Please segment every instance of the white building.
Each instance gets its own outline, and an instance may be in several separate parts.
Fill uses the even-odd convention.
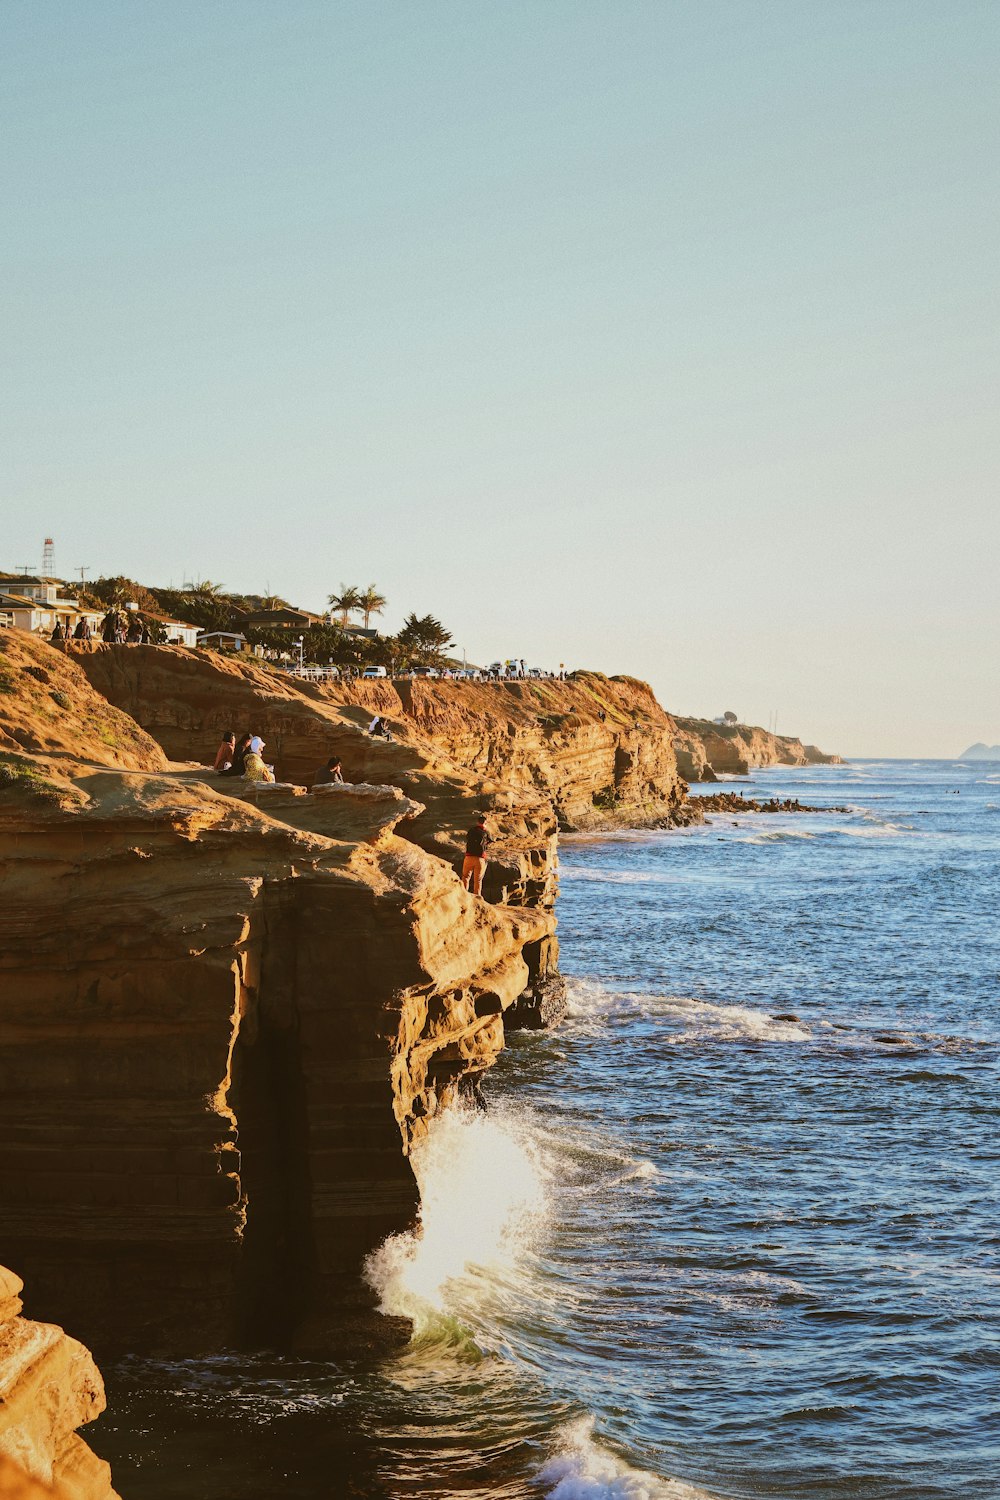
[[[59,592],[67,586],[63,581],[34,575],[0,573],[0,592],[6,593],[45,604],[56,604]]]

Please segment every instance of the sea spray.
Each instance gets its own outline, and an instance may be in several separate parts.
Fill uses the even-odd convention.
[[[588,1416],[568,1424],[560,1433],[556,1451],[539,1475],[544,1494],[551,1500],[712,1500],[707,1492],[675,1479],[668,1479],[633,1467],[593,1440],[594,1420]]]
[[[418,1222],[413,1230],[389,1238],[367,1259],[366,1277],[379,1294],[382,1312],[412,1319],[415,1339],[444,1329],[444,1325],[490,1295],[491,1280],[499,1278],[525,1254],[545,1212],[544,1173],[527,1129],[504,1116],[455,1107],[432,1120],[427,1137],[415,1147],[411,1159],[421,1198]]]

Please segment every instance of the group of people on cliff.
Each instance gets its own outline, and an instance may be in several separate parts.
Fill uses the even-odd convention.
[[[104,616],[100,628],[100,637],[106,644],[126,644],[130,645],[162,643],[165,637],[162,627],[155,621],[150,622],[138,613],[127,615],[111,607]],[[93,631],[87,618],[82,615],[72,631],[58,618],[50,636],[50,641],[55,644],[68,640],[89,641],[93,640]]]
[[[265,744],[263,738],[248,731],[238,738],[234,731],[226,731],[215,757],[213,768],[220,776],[241,778],[247,783],[276,783],[274,766],[265,763],[262,754]],[[336,756],[332,756],[316,771],[312,785],[345,784],[341,760]]]
[[[266,742],[260,736],[248,731],[238,738],[234,731],[226,731],[216,754],[213,769],[222,777],[240,777],[247,783],[275,783],[274,767],[265,764],[262,754]],[[472,826],[467,830],[461,878],[463,886],[474,894],[481,897],[487,864],[487,854],[493,842],[487,827],[487,813],[475,812]],[[313,777],[313,786],[345,783],[341,761],[338,756],[331,756]]]
[[[239,777],[250,783],[275,783],[274,767],[265,764],[262,754],[265,743],[260,736],[247,731],[238,740],[235,731],[226,731],[216,755],[213,769],[222,776]]]

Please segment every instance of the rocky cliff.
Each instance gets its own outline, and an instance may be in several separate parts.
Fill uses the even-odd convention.
[[[154,770],[166,766],[166,757],[157,743],[139,728],[134,719],[94,692],[75,658],[53,649],[37,637],[21,631],[5,630],[0,631],[0,757],[10,766],[22,753],[44,757],[49,763],[93,761],[98,764]]]
[[[0,1500],[118,1500],[112,1486],[109,1466],[89,1449],[75,1429],[95,1419],[105,1407],[103,1381],[88,1351],[58,1327],[20,1317],[22,1280],[0,1265]]]
[[[369,1250],[412,1220],[417,1193],[407,1154],[437,1111],[476,1089],[513,1025],[542,1025],[560,1006],[555,919],[557,829],[693,820],[673,745],[686,737],[642,682],[577,673],[568,683],[360,683],[315,687],[242,660],[166,647],[63,649],[9,635],[0,640],[0,1131],[0,1244],[28,1273],[33,1303],[100,1350],[195,1352],[242,1340],[326,1351],[381,1328],[357,1271]],[[225,728],[262,733],[282,784],[254,789],[206,770]],[[461,838],[476,807],[490,811],[496,834],[483,901],[460,886]],[[350,785],[306,790],[330,754],[340,755]],[[375,710],[392,721],[393,741],[370,740],[364,728]]]
[[[530,800],[541,794],[555,809],[561,826],[572,829],[684,821],[690,814],[673,746],[675,726],[647,685],[630,678],[578,672],[565,683],[549,679],[487,683],[447,681],[353,681],[325,686],[301,681],[246,659],[179,648],[94,646],[75,658],[100,694],[132,717],[176,760],[211,760],[225,729],[251,727],[264,737],[280,778],[309,785],[319,765],[333,752],[341,757],[349,781],[383,781],[419,789],[421,772],[478,787],[500,783]],[[392,747],[368,739],[363,730],[374,712],[388,717],[397,741]],[[434,817],[441,819],[440,796],[435,797]]]
[[[448,840],[456,808],[468,809],[472,780],[412,754],[412,780],[442,795],[443,822],[399,786],[365,784],[310,794],[294,785],[253,791],[188,767],[149,771],[150,745],[142,735],[131,752],[115,747],[116,767],[72,760],[63,747],[17,757],[18,774],[0,781],[0,894],[4,916],[0,995],[0,1241],[31,1274],[31,1297],[98,1349],[195,1351],[241,1338],[325,1349],[369,1326],[358,1270],[368,1250],[412,1219],[417,1194],[406,1152],[435,1113],[474,1085],[503,1044],[505,1020],[535,1020],[556,989],[552,909],[555,820],[547,799],[493,788],[506,902],[489,903],[463,890],[450,863],[400,833],[423,818],[426,843]],[[66,715],[96,716],[102,701],[84,680]],[[44,670],[58,670],[58,653],[35,645]],[[383,747],[402,777],[405,746]]]
[[[779,736],[756,726],[717,724],[713,721],[674,716],[675,732],[673,742],[680,772],[688,782],[714,781],[721,775],[748,775],[751,769],[773,765],[840,764],[840,756],[826,754],[813,745],[805,745],[797,737]]]
[[[330,1345],[355,1294],[354,1275],[368,1250],[412,1217],[416,1192],[404,1153],[426,1120],[488,1066],[503,1043],[503,1015],[531,985],[526,946],[538,950],[554,925],[547,911],[493,906],[464,892],[450,868],[394,832],[419,806],[393,792],[372,799],[369,838],[350,841],[305,829],[183,777],[85,770],[70,783],[80,801],[68,805],[7,789],[0,814],[5,929],[0,1050],[0,1241],[32,1274],[32,1294],[96,1347],[203,1349],[239,1337]],[[352,806],[353,834],[366,824],[365,793],[345,793]],[[326,798],[318,797],[314,821],[326,822]]]

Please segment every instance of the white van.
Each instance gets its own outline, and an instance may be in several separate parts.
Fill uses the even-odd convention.
[[[364,679],[385,679],[387,675],[385,666],[370,666],[365,668],[362,675]]]

